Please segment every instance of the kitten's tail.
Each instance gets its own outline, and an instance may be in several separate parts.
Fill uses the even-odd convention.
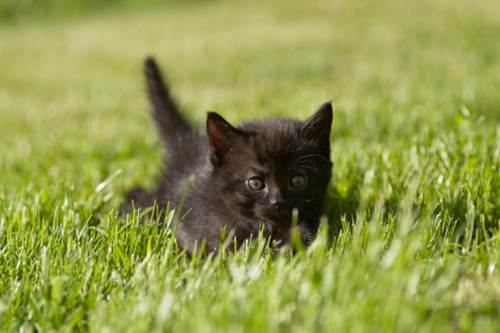
[[[147,88],[149,99],[153,109],[153,115],[160,135],[164,143],[168,146],[176,145],[174,144],[185,135],[192,133],[192,129],[188,122],[183,117],[180,113],[178,108],[171,96],[168,88],[163,78],[160,70],[156,62],[153,57],[147,57],[144,62],[144,72],[146,79]]]

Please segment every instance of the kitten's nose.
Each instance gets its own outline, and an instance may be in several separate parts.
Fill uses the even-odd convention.
[[[270,203],[273,208],[280,209],[284,208],[286,204],[285,203],[281,195],[279,194],[274,194],[270,199]]]

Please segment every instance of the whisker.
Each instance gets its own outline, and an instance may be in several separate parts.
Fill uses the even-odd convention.
[[[309,199],[301,200],[305,202],[310,202],[320,200],[323,198],[321,197],[316,197],[314,198]]]

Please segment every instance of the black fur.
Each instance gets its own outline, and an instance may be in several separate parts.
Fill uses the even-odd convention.
[[[303,122],[289,119],[274,119],[246,122],[235,128],[216,113],[210,112],[207,117],[207,136],[201,134],[192,128],[179,111],[171,96],[158,67],[152,57],[145,60],[145,75],[154,118],[160,135],[167,151],[166,167],[156,189],[150,192],[138,187],[130,192],[125,203],[125,211],[130,211],[132,207],[148,207],[156,203],[162,208],[169,202],[175,207],[185,197],[185,201],[182,210],[187,213],[176,228],[176,237],[182,248],[191,253],[196,243],[199,247],[204,240],[206,250],[213,251],[219,244],[222,229],[227,234],[231,232],[239,243],[263,230],[267,236],[284,244],[289,242],[293,208],[298,209],[298,229],[305,245],[314,239],[322,211],[328,183],[331,177],[330,144],[330,131],[333,114],[331,103],[325,103],[310,118]],[[254,189],[256,184],[263,188]]]

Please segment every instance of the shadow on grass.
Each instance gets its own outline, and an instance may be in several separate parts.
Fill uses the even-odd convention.
[[[329,220],[329,233],[332,238],[337,236],[342,229],[343,221],[348,223],[349,227],[355,223],[357,211],[360,204],[360,189],[361,185],[358,183],[351,183],[345,192],[341,193],[335,186],[329,189],[325,203],[325,208],[324,212]]]
[[[439,235],[439,239],[446,238],[456,245],[468,249],[489,239],[497,232],[498,228],[499,213],[498,208],[494,205],[488,209],[481,206],[481,199],[471,199],[467,197],[466,191],[460,191],[447,198],[442,198],[434,208],[427,207],[424,202],[416,203],[412,206],[415,224],[424,217],[433,222],[434,233]],[[336,238],[342,229],[351,228],[356,222],[358,213],[363,205],[363,213],[366,220],[370,220],[376,205],[374,198],[370,198],[367,202],[361,203],[362,181],[353,181],[341,190],[334,185],[329,189],[325,204],[325,213],[329,221],[329,234],[331,239]],[[394,196],[386,199],[383,206],[383,223],[391,223],[391,221],[397,221],[403,196]]]

